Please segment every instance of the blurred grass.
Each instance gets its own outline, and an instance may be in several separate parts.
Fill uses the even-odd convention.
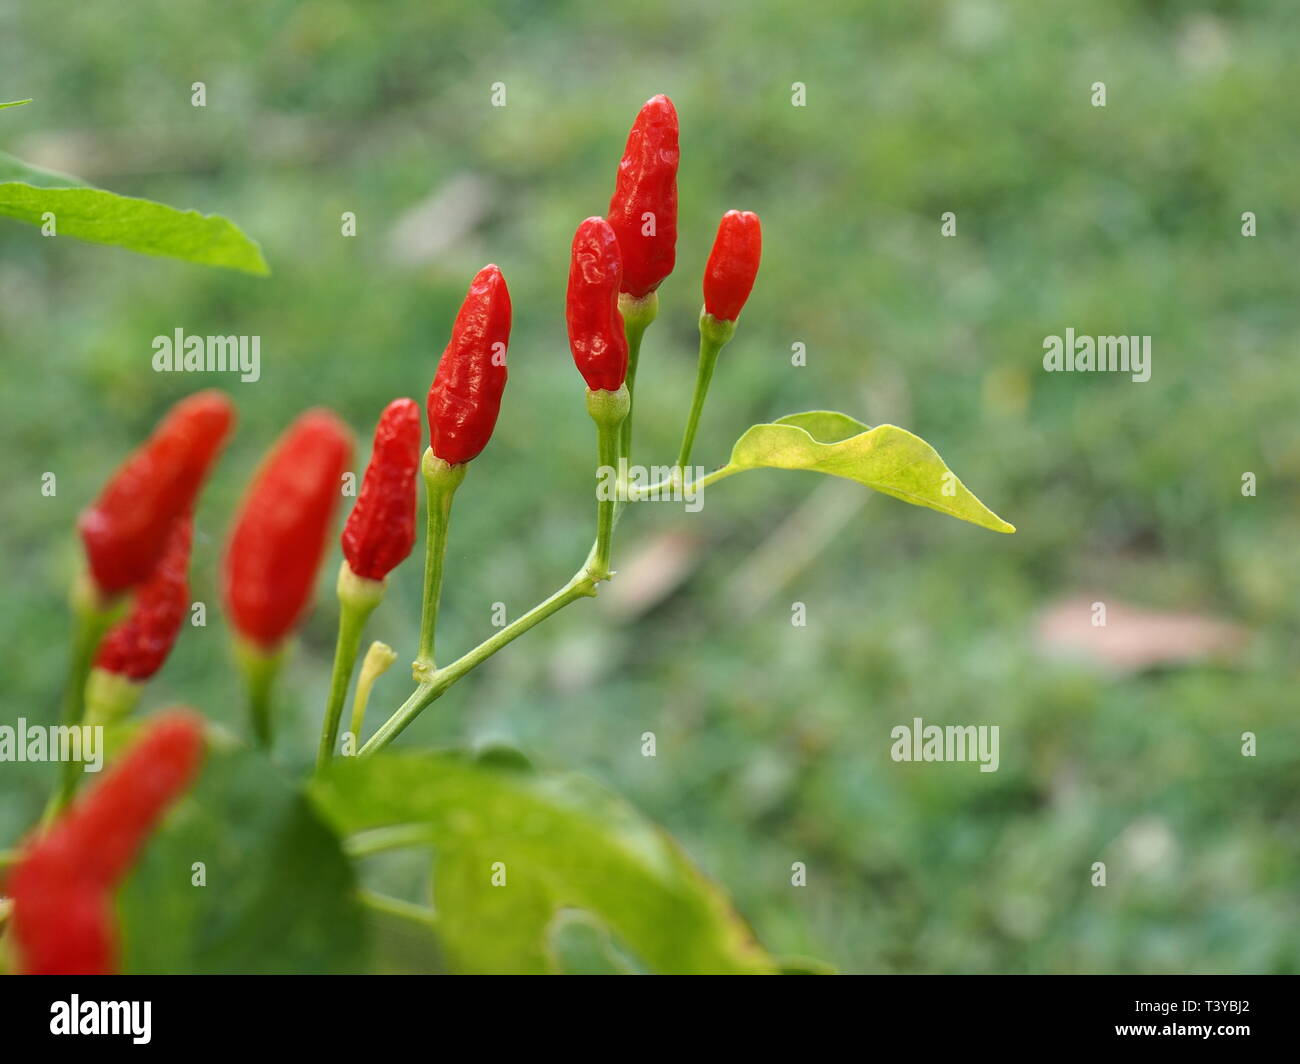
[[[538,761],[601,775],[674,833],[728,890],[774,952],[823,955],[850,971],[1295,971],[1298,966],[1295,645],[1300,631],[1300,387],[1296,351],[1297,8],[1288,2],[917,2],[905,5],[663,2],[621,12],[599,4],[149,3],[121,6],[0,5],[0,97],[37,99],[0,117],[0,147],[123,192],[226,214],[262,241],[274,275],[265,281],[131,256],[0,223],[0,476],[6,718],[51,719],[65,665],[63,590],[75,563],[74,515],[171,401],[216,383],[236,396],[242,422],[198,513],[194,588],[211,607],[209,628],[188,631],[146,698],[149,708],[183,699],[232,724],[241,712],[220,618],[214,570],[227,520],[257,457],[299,408],[330,404],[367,440],[381,406],[398,393],[422,399],[469,276],[487,260],[501,264],[515,299],[512,375],[496,436],[461,490],[453,522],[442,643],[450,653],[487,635],[494,601],[516,616],[572,572],[589,543],[592,435],[561,319],[568,244],[578,219],[604,210],[628,123],[646,96],[667,91],[682,115],[681,244],[639,376],[638,457],[670,461],[693,375],[699,275],[722,210],[755,209],[765,221],[764,266],[737,338],[724,353],[696,450],[700,462],[718,462],[746,424],[814,406],[905,425],[932,442],[969,486],[1021,531],[1004,538],[874,497],[809,567],[740,614],[727,578],[814,488],[811,478],[754,474],[715,488],[700,516],[652,506],[623,520],[618,554],[626,561],[656,532],[688,524],[710,547],[690,585],[633,623],[614,623],[607,603],[579,604],[488,665],[410,728],[407,743],[508,739]],[[1174,669],[1118,680],[1040,660],[1032,620],[1046,602],[1081,589],[1231,617],[1256,633],[1239,667]],[[912,718],[1002,725],[1002,769],[893,764],[888,729]],[[430,261],[410,266],[392,254],[392,228],[433,191],[466,175],[485,193],[485,215]],[[1066,329],[1153,335],[1153,380],[1042,373],[1042,337]],[[151,337],[175,330],[262,336],[261,382],[151,373]],[[284,747],[312,750],[332,644],[334,559],[285,686]],[[418,621],[419,572],[412,562],[399,573],[369,632],[411,655]],[[0,844],[11,842],[38,812],[49,773],[1,765]],[[406,694],[401,668],[377,686],[372,715]],[[1238,755],[1242,731],[1258,733],[1259,757]],[[357,212],[358,237],[338,235],[343,210]],[[1095,860],[1107,861],[1109,886],[1088,886]],[[940,214],[957,213],[958,237],[939,236]],[[808,887],[789,886],[793,861],[808,864]],[[1259,236],[1239,236],[1244,210],[1258,215]],[[1088,105],[1093,81],[1107,83],[1108,106]],[[1258,497],[1239,495],[1245,470],[1259,475]],[[639,756],[645,730],[658,734],[658,757]],[[208,107],[189,105],[193,81],[207,83]],[[794,600],[807,603],[808,627],[790,627]],[[507,85],[507,107],[488,106],[493,82]],[[57,496],[40,495],[43,472],[57,473]],[[790,106],[794,81],[807,85],[807,107]],[[807,367],[789,365],[794,342],[807,345]]]

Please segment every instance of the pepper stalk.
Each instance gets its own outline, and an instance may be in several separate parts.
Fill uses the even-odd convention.
[[[285,660],[287,643],[272,650],[238,635],[234,643],[234,657],[244,681],[251,729],[257,745],[264,750],[269,750],[273,741],[272,698],[274,683]]]
[[[365,625],[370,615],[383,599],[387,581],[364,578],[355,573],[345,559],[340,566],[337,589],[340,606],[340,618],[328,700],[323,723],[316,768],[321,769],[333,757],[343,709],[359,649]]]
[[[86,686],[96,652],[103,638],[123,609],[124,603],[105,600],[87,571],[83,571],[75,580],[70,598],[73,617],[72,651],[68,682],[64,695],[62,716],[64,725],[75,727],[83,722],[86,712]],[[47,815],[54,815],[71,799],[76,789],[79,762],[69,759],[63,763],[59,785],[47,806]]]
[[[625,383],[629,394],[629,409],[621,428],[619,454],[630,462],[632,429],[635,398],[635,381],[639,359],[639,355],[644,333],[657,316],[659,303],[657,292],[652,291],[643,297],[637,297],[625,292],[619,294],[618,307],[623,319],[628,350],[628,365]]]
[[[700,345],[697,378],[689,415],[675,467],[680,476],[688,464],[705,401],[719,354],[722,348],[735,334],[736,322],[716,319],[705,310],[700,315]]]
[[[601,469],[610,469],[617,473],[620,453],[621,430],[627,419],[631,404],[629,390],[625,382],[615,391],[587,389],[587,408],[597,427],[598,445],[597,478],[598,484],[602,482]],[[597,509],[597,536],[592,558],[587,570],[596,582],[609,579],[614,520],[617,503],[617,491],[606,497],[598,488]]]
[[[431,447],[424,452],[421,469],[426,488],[427,519],[426,524],[426,550],[421,627],[418,654],[412,669],[413,680],[423,686],[431,681],[435,668],[435,639],[450,513],[454,495],[466,475],[468,463],[449,464],[437,456]]]

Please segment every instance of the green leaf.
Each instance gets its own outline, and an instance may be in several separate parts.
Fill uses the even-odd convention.
[[[782,425],[791,425],[803,429],[816,440],[823,443],[834,443],[869,430],[869,426],[843,413],[832,411],[810,411],[785,416],[776,420],[773,424]]]
[[[773,972],[776,967],[716,887],[700,874],[673,841],[607,790],[583,778],[506,770],[443,753],[393,754],[338,760],[310,786],[319,807],[342,835],[405,824],[426,827],[434,853],[433,902],[450,966],[462,972],[554,972],[575,964],[620,967],[611,946],[578,945],[557,914],[572,908],[591,914],[624,951],[650,971],[692,973]],[[494,866],[504,870],[505,885],[493,886]]]
[[[18,100],[6,102],[0,102],[0,110],[24,105],[32,102],[32,98],[27,98]]]
[[[366,917],[369,936],[373,944],[370,971],[375,974],[444,974],[446,968],[441,946],[432,929],[422,922],[393,912],[367,908]]]
[[[620,951],[603,925],[588,913],[573,908],[559,911],[548,928],[548,949],[553,959],[554,969],[565,974],[642,974],[638,968]]]
[[[219,215],[204,215],[192,210],[184,211],[148,200],[129,197],[91,187],[74,177],[33,166],[0,152],[0,214],[40,227],[47,211],[53,214],[57,234],[152,255],[171,257],[205,265],[229,268],[260,275],[270,273],[259,246],[230,221]]]
[[[807,470],[852,480],[914,505],[924,506],[994,531],[1012,533],[1016,529],[991,511],[953,475],[937,452],[922,439],[897,426],[885,425],[869,428],[846,415],[827,411],[815,411],[786,416],[775,422],[751,426],[735,444],[729,464],[712,476],[717,477],[757,468]]]
[[[123,971],[130,973],[333,973],[362,971],[365,966],[363,923],[353,872],[337,840],[300,791],[291,788],[262,754],[242,749],[225,752],[210,750],[195,788],[170,814],[150,842],[118,897]],[[202,862],[206,885],[193,885],[195,862]]]

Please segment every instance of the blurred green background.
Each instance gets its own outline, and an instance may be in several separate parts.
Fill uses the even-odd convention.
[[[186,629],[145,708],[184,701],[242,727],[214,575],[227,521],[258,456],[299,409],[329,404],[367,441],[381,406],[400,393],[422,400],[469,277],[487,260],[502,265],[515,302],[510,381],[495,438],[460,491],[453,522],[440,646],[457,653],[489,634],[493,602],[514,617],[568,578],[590,545],[593,434],[566,344],[562,311],[569,240],[578,220],[605,209],[628,126],[645,97],[668,92],[683,124],[678,263],[641,357],[637,460],[671,461],[693,378],[699,277],[721,212],[755,209],[764,220],[764,265],[735,341],[724,351],[697,446],[697,461],[717,465],[747,424],[821,406],[916,430],[1019,535],[1007,538],[812,475],[754,472],[711,489],[702,513],[646,505],[624,517],[615,554],[624,579],[541,627],[458,687],[406,733],[403,743],[510,742],[538,762],[604,778],[676,835],[777,953],[818,955],[851,972],[1295,971],[1299,967],[1296,643],[1300,630],[1300,390],[1296,258],[1300,9],[1290,2],[1167,2],[660,3],[194,2],[123,5],[0,4],[0,99],[37,98],[0,116],[0,149],[115,190],[229,215],[262,243],[274,275],[263,280],[66,241],[0,219],[0,447],[5,719],[52,720],[66,663],[64,592],[75,566],[74,516],[171,402],[203,386],[227,388],[242,420],[199,511],[193,594],[210,604],[209,628]],[[1142,650],[1160,621],[1147,613],[1112,635],[1138,659],[1127,671],[1044,653],[1039,618],[1074,597],[1109,602],[1230,622],[1245,631],[1232,655],[1185,663]],[[333,640],[335,551],[283,691],[283,754],[305,760],[313,749]],[[262,380],[153,374],[151,338],[175,330],[262,336]],[[891,762],[889,729],[912,720],[1001,725],[1001,770]],[[1042,340],[1067,329],[1153,336],[1153,379],[1042,372]],[[13,842],[39,812],[51,773],[0,765],[0,846]],[[414,654],[420,577],[414,560],[399,571],[369,633]],[[406,696],[401,666],[379,682],[371,716]],[[1258,735],[1258,757],[1240,756],[1241,732]],[[356,212],[358,236],[340,236],[341,212]],[[207,83],[207,108],[190,106],[192,82]],[[1090,886],[1092,862],[1106,861],[1108,886]],[[1258,237],[1241,236],[1241,212],[1256,212]],[[957,213],[957,236],[940,236],[942,212]],[[640,756],[644,731],[657,734],[658,757]],[[794,861],[807,864],[807,887],[789,885]],[[1106,82],[1107,107],[1090,105],[1093,82]],[[40,495],[43,472],[57,473],[57,496]],[[1258,475],[1257,497],[1241,496],[1244,471]],[[791,626],[791,603],[806,604],[807,627]]]

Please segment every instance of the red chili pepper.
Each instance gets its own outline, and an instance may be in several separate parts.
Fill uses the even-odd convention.
[[[361,577],[379,581],[408,556],[415,542],[417,489],[416,476],[421,460],[421,424],[418,404],[407,397],[391,401],[382,414],[376,429],[372,454],[357,501],[346,523],[342,536],[343,553],[352,572]]]
[[[454,324],[451,339],[441,358],[427,398],[432,453],[452,466],[472,460],[484,449],[494,429],[507,376],[506,357],[511,326],[511,303],[506,283],[497,265],[489,264],[474,277]]]
[[[234,419],[234,407],[221,392],[204,390],[175,404],[144,445],[134,452],[116,472],[96,502],[81,514],[78,524],[95,584],[106,598],[144,581],[154,570],[176,519],[191,510],[207,470],[226,438]]]
[[[137,589],[129,615],[109,631],[99,648],[94,664],[96,668],[122,675],[133,681],[145,681],[159,670],[174,645],[189,604],[189,592],[187,576],[192,535],[192,518],[187,514],[174,523],[165,551],[152,576]]]
[[[677,170],[680,157],[677,114],[669,97],[658,94],[643,105],[630,131],[607,215],[621,248],[623,260],[622,291],[640,299],[655,290],[674,269],[677,232]]]
[[[293,629],[308,606],[340,496],[341,480],[351,458],[351,433],[329,410],[315,409],[302,414],[279,439],[263,463],[247,493],[229,539],[224,562],[224,596],[231,623],[240,635],[265,651],[274,650]]]
[[[619,242],[610,224],[602,217],[590,217],[580,224],[573,239],[566,305],[566,316],[570,346],[576,364],[590,389],[616,391],[623,385],[628,369],[628,350],[623,321],[618,308],[618,297],[623,274]]]
[[[761,254],[761,228],[758,216],[753,213],[732,210],[723,215],[705,270],[703,285],[706,312],[718,320],[736,321],[750,294],[758,271]]]
[[[31,840],[8,878],[7,889],[13,900],[13,924],[21,971],[28,974],[108,974],[114,969],[111,894],[128,870],[144,841],[169,805],[188,787],[198,768],[203,748],[202,720],[190,711],[173,711],[159,717],[98,784],[86,791],[47,832]]]

